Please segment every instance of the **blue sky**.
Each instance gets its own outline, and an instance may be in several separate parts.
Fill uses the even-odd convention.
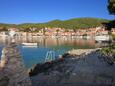
[[[16,24],[23,23],[34,23],[45,22],[50,21],[56,19],[65,20],[73,18],[86,17],[92,17],[108,19],[114,19],[115,17],[114,15],[109,15],[107,8],[107,0],[0,0],[0,23],[12,23]]]

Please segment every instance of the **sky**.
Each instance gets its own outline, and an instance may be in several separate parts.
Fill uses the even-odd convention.
[[[109,0],[0,0],[0,23],[20,24],[23,23],[39,23],[46,22],[57,19],[62,20],[67,20],[73,18],[90,17],[99,18],[108,19],[110,20],[115,19],[115,16],[113,15],[109,15],[107,8],[107,1]]]

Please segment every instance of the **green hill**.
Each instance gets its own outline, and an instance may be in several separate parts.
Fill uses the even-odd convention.
[[[96,18],[75,18],[73,19],[63,21],[57,20],[56,20],[46,23],[50,25],[48,26],[56,27],[60,27],[70,29],[74,29],[87,28],[101,26],[103,22],[104,23],[109,21],[110,20]]]
[[[15,25],[16,24],[0,24],[0,27],[3,28],[16,27],[21,29],[19,30],[27,31],[31,30],[28,28],[33,28],[33,27],[37,28],[36,31],[37,31],[43,28],[48,27],[55,27],[69,29],[73,29],[88,28],[100,26],[103,24],[101,23],[105,23],[109,22],[109,20],[97,18],[72,18],[74,19],[65,20],[61,21],[63,20],[55,20],[44,23],[27,23]]]

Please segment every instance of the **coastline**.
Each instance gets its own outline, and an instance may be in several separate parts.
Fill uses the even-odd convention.
[[[93,52],[100,50],[100,48],[96,48],[98,49],[73,49],[69,51],[62,55],[61,56],[61,57],[49,62],[41,63],[39,63],[35,65],[31,68],[29,70],[30,76],[35,76],[34,75],[34,72],[37,72],[33,70],[35,70],[40,67],[43,68],[43,66],[48,66],[43,69],[39,69],[38,73],[39,72],[42,70],[46,70],[52,66],[52,65],[56,64],[56,66],[58,62],[58,64],[63,62],[64,60],[68,60],[69,57],[69,60],[72,59],[85,58],[85,56]],[[36,69],[36,67],[37,67],[37,68]],[[33,75],[31,75],[31,74],[32,74]],[[35,75],[36,75],[36,74],[35,73]]]
[[[76,54],[71,53],[73,54],[66,53],[68,54],[63,55],[63,61],[62,59],[57,61],[52,62],[52,65],[47,65],[50,63],[46,63],[46,64],[44,67],[42,64],[42,68],[46,68],[46,71],[45,69],[41,72],[40,72],[33,76],[31,76],[31,81],[32,79],[33,86],[66,86],[99,86],[114,86],[115,84],[115,72],[114,74],[115,69],[115,65],[110,65],[101,58],[99,58],[100,50],[101,49],[94,49],[90,50],[85,50],[88,51],[80,55]],[[76,50],[74,50],[74,53],[75,53]],[[39,64],[39,66],[38,69],[40,66]]]

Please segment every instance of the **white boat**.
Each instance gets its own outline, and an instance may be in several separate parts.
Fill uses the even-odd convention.
[[[96,36],[95,37],[95,41],[109,41],[110,40],[110,36],[108,35],[98,35]]]
[[[37,46],[39,44],[35,43],[22,43],[22,45],[27,46]]]

